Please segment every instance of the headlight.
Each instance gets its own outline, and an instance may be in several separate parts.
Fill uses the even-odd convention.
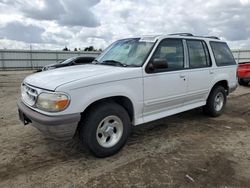
[[[52,112],[56,112],[64,110],[69,104],[70,100],[68,96],[66,94],[60,93],[48,93],[42,92],[38,97],[36,103],[36,107],[42,110]]]

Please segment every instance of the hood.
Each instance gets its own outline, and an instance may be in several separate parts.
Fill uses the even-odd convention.
[[[66,67],[51,70],[37,73],[31,75],[25,78],[24,82],[32,86],[36,87],[53,91],[54,90],[58,87],[65,84],[70,84],[68,83],[84,79],[88,79],[92,78],[97,77],[97,79],[101,80],[102,75],[106,74],[110,75],[111,74],[118,74],[121,72],[127,72],[128,68],[119,67],[113,66],[102,65],[90,64],[84,64],[86,65],[82,65]]]

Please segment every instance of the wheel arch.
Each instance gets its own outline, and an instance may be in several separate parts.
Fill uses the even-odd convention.
[[[95,106],[103,103],[104,104],[110,102],[112,102],[116,103],[120,105],[127,111],[130,118],[131,122],[133,122],[135,114],[134,113],[134,107],[133,103],[131,99],[125,96],[119,95],[117,96],[112,96],[103,98],[93,101],[87,105],[87,106],[81,114],[81,116],[83,119],[85,115],[87,115],[90,110]]]
[[[224,80],[220,80],[214,83],[212,88],[211,89],[207,98],[208,98],[211,93],[215,87],[221,86],[224,87],[227,95],[229,94],[229,85],[227,80],[223,79]]]

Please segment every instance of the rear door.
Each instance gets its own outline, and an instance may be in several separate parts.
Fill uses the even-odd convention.
[[[211,79],[214,73],[212,70],[212,65],[207,45],[204,40],[199,40],[187,39],[186,41],[188,56],[188,79],[187,94],[185,100],[184,105],[194,105],[206,101],[207,96],[211,88],[212,83]]]

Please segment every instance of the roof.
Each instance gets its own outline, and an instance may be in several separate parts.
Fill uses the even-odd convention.
[[[173,34],[163,35],[147,35],[139,37],[141,39],[139,40],[148,41],[155,42],[157,40],[167,38],[184,38],[189,39],[191,38],[196,39],[200,39],[212,41],[221,41],[220,38],[219,38],[215,36],[197,36],[190,33],[171,33]]]

